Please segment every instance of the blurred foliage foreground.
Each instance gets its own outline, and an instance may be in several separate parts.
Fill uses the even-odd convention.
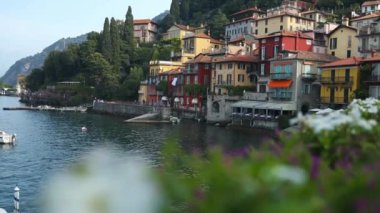
[[[50,189],[53,193],[46,193],[47,212],[171,212],[296,212],[380,212],[380,160],[379,156],[380,132],[380,101],[373,99],[355,100],[346,110],[323,112],[317,114],[297,117],[302,130],[292,135],[279,135],[279,141],[268,142],[259,149],[253,148],[248,151],[242,151],[241,155],[226,155],[219,149],[213,149],[206,153],[187,153],[174,142],[170,142],[164,147],[161,165],[153,169],[141,169],[141,163],[133,164],[130,160],[116,157],[118,163],[99,157],[93,158],[88,166],[77,165],[67,178],[59,179]],[[70,203],[77,207],[67,211]],[[75,193],[76,197],[68,196]]]
[[[237,157],[226,156],[219,150],[214,150],[203,156],[197,154],[187,155],[178,148],[170,146],[166,148],[163,166],[159,169],[160,180],[166,201],[165,210],[171,212],[380,212],[380,101],[373,99],[355,100],[346,110],[334,111],[327,113],[301,116],[297,119],[302,128],[299,133],[289,136],[281,135],[279,142],[269,142],[259,149],[251,149],[248,155]]]

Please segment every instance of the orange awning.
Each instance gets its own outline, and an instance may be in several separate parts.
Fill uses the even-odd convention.
[[[268,84],[269,87],[272,88],[289,88],[291,86],[292,82],[292,80],[272,80],[274,81],[270,81]]]

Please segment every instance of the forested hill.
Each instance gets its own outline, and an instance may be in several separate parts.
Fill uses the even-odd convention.
[[[17,80],[17,76],[20,74],[24,74],[26,75],[30,74],[33,69],[37,68],[41,68],[46,58],[50,52],[55,51],[62,51],[67,48],[71,44],[78,44],[82,43],[87,40],[87,35],[83,35],[73,38],[63,38],[55,42],[49,46],[44,49],[43,51],[32,56],[29,56],[16,61],[0,79],[1,82],[11,85],[15,85]]]
[[[221,12],[227,19],[232,14],[238,11],[255,6],[263,10],[274,7],[279,6],[283,0],[172,0],[170,11],[170,15],[163,19],[161,23],[163,32],[175,22],[184,24],[188,24],[196,26],[202,23],[207,23],[213,20],[211,19],[216,13]],[[365,0],[303,0],[312,3],[317,9],[332,10],[339,14],[349,14],[353,10],[359,10],[360,6]]]

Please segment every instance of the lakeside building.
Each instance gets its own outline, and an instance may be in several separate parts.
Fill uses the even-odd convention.
[[[204,54],[198,54],[194,59],[189,61],[185,63],[185,68],[183,72],[184,87],[183,98],[184,96],[183,106],[187,108],[197,106],[197,109],[201,109],[202,107],[206,107],[206,101],[207,91],[209,91],[211,83],[211,72],[212,68],[211,67],[212,57],[208,55]]]
[[[155,42],[157,39],[158,28],[158,24],[152,20],[150,19],[136,19],[133,21],[134,29],[134,36],[136,40],[140,43],[148,43]]]
[[[350,20],[350,26],[354,27],[360,30],[361,28],[369,25],[373,22],[380,18],[380,11],[376,11],[378,12],[371,13],[369,14],[356,17]]]
[[[26,84],[25,86],[26,82],[26,75],[20,74],[17,76],[17,80],[16,87],[17,95],[19,95],[26,92]]]
[[[239,11],[231,15],[231,22],[225,25],[225,38],[229,41],[234,41],[238,38],[244,37],[245,35],[252,34],[255,32],[255,20],[259,17],[265,13],[256,7],[252,7],[244,10]]]
[[[340,58],[344,58],[357,57],[359,56],[358,47],[358,41],[356,37],[357,33],[357,29],[356,28],[344,25],[340,25],[329,33],[328,35],[328,39],[329,43],[328,44],[327,53],[337,57]]]
[[[276,57],[283,51],[308,51],[313,52],[313,46],[312,37],[300,32],[296,32],[280,31],[282,32],[273,33],[269,35],[262,36],[258,36],[259,44],[259,55],[260,53],[258,68],[259,72],[258,77],[257,87],[257,91],[261,93],[267,93],[268,89],[267,85],[269,81],[270,67],[270,59]]]
[[[327,23],[333,21],[335,18],[337,16],[332,13],[329,13],[324,11],[316,10],[308,10],[300,13],[301,16],[314,20],[314,22],[318,25],[322,25],[325,23]]]
[[[319,81],[320,75],[318,71],[320,65],[324,63],[333,61],[338,59],[336,57],[326,54],[315,53],[308,51],[284,51],[270,60],[271,66],[270,80],[268,84],[269,89],[267,101],[252,100],[249,93],[246,95],[244,100],[232,104],[233,109],[231,115],[233,123],[240,125],[246,125],[252,127],[256,127],[277,128],[280,116],[290,116],[301,110],[302,106],[307,106],[311,108],[319,107],[320,87]]]
[[[380,57],[379,55],[375,55],[373,51],[372,56],[361,59],[363,64],[367,64],[370,66],[371,70],[369,75],[365,75],[369,77],[363,81],[361,79],[361,83],[365,83],[368,88],[368,91],[369,97],[374,97],[372,98],[380,99]]]
[[[361,12],[364,14],[368,14],[373,12],[378,11],[380,10],[380,1],[366,1],[362,3],[361,8]]]
[[[351,57],[324,64],[320,66],[321,70],[321,107],[342,108],[348,105],[352,101],[354,96],[354,91],[358,90],[360,77],[359,67],[362,58],[355,57]]]
[[[147,103],[148,97],[148,81],[146,80],[142,81],[141,80],[138,92],[138,101],[140,104],[144,104]]]

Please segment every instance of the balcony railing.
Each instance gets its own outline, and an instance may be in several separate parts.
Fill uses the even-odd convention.
[[[277,80],[284,79],[292,79],[292,73],[271,73],[270,78],[273,79]]]
[[[316,73],[308,72],[304,72],[301,74],[302,78],[307,79],[316,79],[317,78],[317,74]]]
[[[329,97],[321,97],[321,99],[320,100],[322,104],[348,104],[350,100],[348,99],[350,98],[338,97],[334,97],[331,101],[331,98]]]
[[[380,75],[371,75],[366,82],[369,83],[380,83]]]
[[[324,84],[352,84],[353,82],[353,77],[345,78],[347,77],[337,77],[333,78],[329,77],[322,77],[321,79],[321,83]]]
[[[273,92],[269,93],[269,96],[274,99],[278,99],[289,100],[292,98],[292,92]]]
[[[314,46],[319,46],[326,47],[327,45],[326,46],[326,41],[324,40],[314,40],[313,43]]]

